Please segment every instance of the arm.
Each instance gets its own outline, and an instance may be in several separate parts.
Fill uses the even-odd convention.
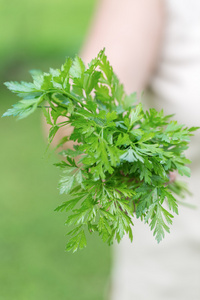
[[[88,37],[81,53],[82,58],[85,62],[89,62],[98,52],[101,48],[106,47],[106,54],[119,78],[124,85],[128,93],[136,91],[141,92],[146,86],[154,70],[159,52],[161,43],[164,24],[164,5],[162,0],[103,0],[100,1],[93,19]]]

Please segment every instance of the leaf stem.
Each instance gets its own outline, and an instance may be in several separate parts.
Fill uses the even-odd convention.
[[[67,92],[62,90],[62,93],[68,97],[68,98],[77,102],[81,104],[82,106],[82,102],[76,98],[76,97],[71,94]],[[60,92],[59,89],[58,92]]]

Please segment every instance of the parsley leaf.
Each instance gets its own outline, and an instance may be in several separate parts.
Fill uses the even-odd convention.
[[[48,124],[51,126],[49,133],[49,143],[51,143],[57,131],[61,128],[70,124],[75,128],[71,136],[64,136],[55,148],[58,148],[68,141],[75,141],[79,143],[72,150],[68,149],[61,152],[62,162],[54,164],[61,169],[63,174],[58,186],[61,194],[65,193],[68,200],[54,210],[67,212],[67,219],[66,224],[74,228],[68,233],[70,237],[67,243],[66,250],[74,252],[87,246],[86,231],[92,233],[96,232],[106,242],[111,245],[115,239],[119,242],[126,233],[133,240],[132,228],[134,215],[149,225],[158,243],[164,238],[165,232],[169,232],[174,214],[178,214],[178,197],[184,197],[187,190],[182,182],[169,183],[170,173],[175,170],[181,175],[190,176],[190,171],[187,165],[190,161],[185,156],[184,151],[188,148],[190,138],[198,127],[188,128],[174,121],[170,121],[171,116],[165,116],[162,110],[158,112],[154,109],[144,111],[141,103],[136,104],[137,99],[136,94],[126,95],[123,86],[119,81],[105,54],[105,48],[86,67],[81,59],[77,55],[74,60],[69,57],[60,69],[50,69],[49,73],[44,73],[36,70],[30,71],[34,81],[30,83],[23,82],[19,83],[14,81],[4,83],[10,90],[22,99],[2,116],[15,116],[20,119],[32,114],[37,108],[41,108]],[[60,116],[64,117],[63,122],[58,121]]]

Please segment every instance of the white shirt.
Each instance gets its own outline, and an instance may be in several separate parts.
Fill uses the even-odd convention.
[[[158,245],[149,229],[147,224],[142,224],[140,220],[132,219],[135,225],[133,229],[134,239],[132,244],[126,236],[121,243],[115,247],[115,257],[111,300],[200,300],[200,294],[200,129],[192,139],[189,151],[186,156],[192,160],[191,168],[192,174],[191,179],[181,178],[181,180],[188,181],[190,190],[194,196],[188,196],[185,201],[198,206],[195,210],[183,206],[179,206],[179,216],[175,216],[170,235],[166,233],[165,239]],[[158,110],[163,108],[165,114],[175,114],[174,118],[180,123],[189,126],[200,126],[200,0],[166,0],[166,23],[163,44],[157,68],[150,84],[151,93],[146,93],[145,101],[148,107],[153,107]]]

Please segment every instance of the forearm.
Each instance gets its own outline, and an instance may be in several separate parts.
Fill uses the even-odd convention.
[[[136,91],[140,92],[145,88],[155,68],[161,44],[164,24],[164,4],[162,0],[104,0],[99,2],[96,12],[93,18],[89,33],[82,50],[81,53],[84,62],[88,62],[94,57],[95,57],[99,50],[106,46],[106,53],[114,69],[121,81],[125,86],[125,88],[128,93]]]

